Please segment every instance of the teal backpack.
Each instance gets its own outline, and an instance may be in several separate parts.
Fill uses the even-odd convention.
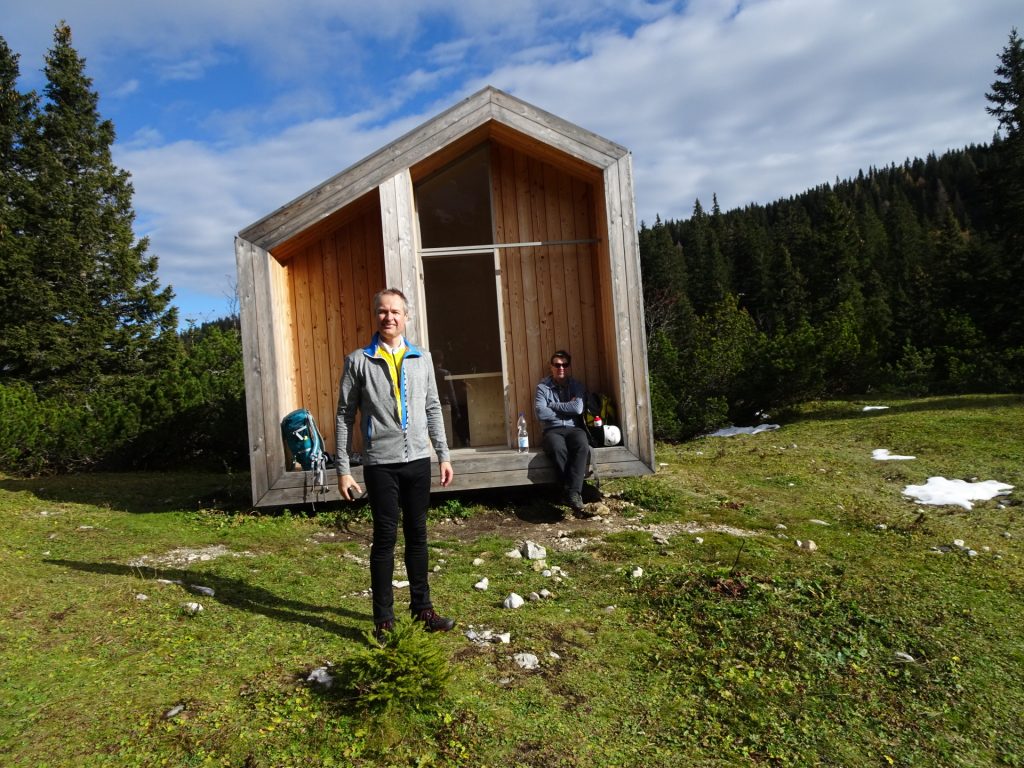
[[[311,471],[315,473],[315,485],[326,489],[325,471],[330,457],[324,449],[324,441],[316,425],[312,414],[309,410],[302,408],[288,413],[281,422],[282,437],[295,463],[299,464],[303,471]]]

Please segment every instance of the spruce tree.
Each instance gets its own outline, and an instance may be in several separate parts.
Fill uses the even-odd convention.
[[[161,365],[175,345],[176,310],[170,305],[172,290],[158,286],[156,257],[148,254],[148,240],[136,240],[133,230],[132,186],[127,172],[114,166],[110,150],[116,136],[113,124],[99,115],[98,96],[85,72],[85,62],[72,47],[70,28],[63,22],[56,27],[53,46],[46,56],[44,104],[24,145],[28,187],[24,236],[31,250],[32,282],[18,286],[27,296],[20,317],[11,319],[21,344],[13,361],[13,375],[43,389],[80,390],[114,377],[146,373]]]
[[[1013,27],[1006,46],[999,56],[999,65],[995,71],[997,78],[986,97],[991,104],[986,110],[998,120],[999,131],[992,142],[997,161],[992,167],[988,176],[994,223],[1003,245],[1003,257],[1008,279],[1004,302],[1006,307],[1004,343],[1009,348],[1024,347],[1024,321],[1020,316],[1019,293],[1024,277],[1024,42]]]
[[[21,320],[26,310],[24,292],[32,283],[32,263],[30,243],[25,234],[25,203],[27,184],[24,166],[24,143],[32,128],[38,98],[33,94],[21,94],[16,87],[19,74],[18,56],[12,52],[4,39],[0,37],[0,362],[0,377],[8,377],[18,369],[24,342],[21,331]]]

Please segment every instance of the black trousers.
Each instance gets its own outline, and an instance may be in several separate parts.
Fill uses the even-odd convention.
[[[554,462],[559,472],[560,477],[567,491],[581,492],[586,472],[590,448],[588,434],[583,428],[569,427],[556,427],[544,431],[542,444],[544,451]]]
[[[432,606],[427,579],[428,561],[426,523],[431,480],[431,466],[428,458],[405,463],[364,466],[364,480],[367,490],[373,519],[373,539],[370,552],[370,568],[374,624],[394,620],[393,596],[394,551],[396,546],[398,525],[401,519],[404,541],[404,559],[410,587],[410,609],[413,615]]]

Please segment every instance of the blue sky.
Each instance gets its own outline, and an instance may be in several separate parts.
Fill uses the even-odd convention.
[[[1024,5],[1018,0],[784,0],[657,2],[641,0],[376,0],[175,0],[0,0],[0,34],[21,58],[22,87],[41,89],[43,60],[57,22],[65,18],[101,99],[101,111],[118,129],[114,160],[133,175],[137,235],[150,237],[163,285],[172,284],[183,319],[200,322],[228,314],[234,282],[233,237],[238,231],[482,87],[491,84],[627,147],[633,152],[638,218],[687,218],[697,198],[708,208],[715,193],[723,210],[775,200],[867,169],[991,140],[996,127],[984,98],[1012,27],[1024,30]]]

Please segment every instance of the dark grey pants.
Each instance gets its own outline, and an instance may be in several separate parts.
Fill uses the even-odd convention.
[[[569,427],[556,427],[544,431],[542,444],[545,452],[554,462],[559,472],[560,478],[567,491],[581,491],[586,473],[590,447],[587,433],[583,428]]]

